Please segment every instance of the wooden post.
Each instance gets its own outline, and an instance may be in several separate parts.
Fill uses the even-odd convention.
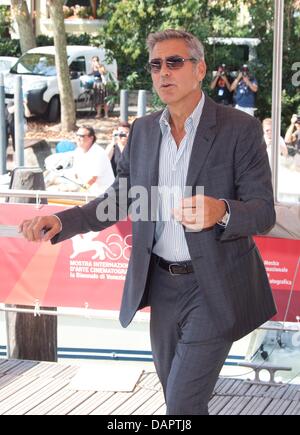
[[[55,316],[43,315],[34,317],[34,315],[25,313],[6,312],[7,344],[7,352],[8,358],[29,360],[42,361],[57,361],[57,317]],[[22,306],[13,306],[13,308],[29,308]],[[55,310],[54,308],[48,308],[44,307],[40,309]]]
[[[57,316],[46,315],[36,316],[32,314],[10,312],[6,312],[7,346],[7,350],[8,358],[19,359],[26,359],[40,361],[57,361]],[[39,168],[17,168],[14,172],[11,183],[11,188],[21,190],[44,190],[45,188],[42,170]],[[12,199],[12,202],[17,202],[34,203],[36,199],[19,198],[17,201]],[[56,308],[41,307],[41,309],[55,311]],[[12,306],[15,308],[25,308],[22,306]]]

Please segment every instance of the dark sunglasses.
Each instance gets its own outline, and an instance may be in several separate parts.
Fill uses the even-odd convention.
[[[194,58],[185,58],[178,56],[169,56],[164,59],[156,58],[158,59],[153,59],[148,63],[147,67],[148,71],[152,73],[156,73],[160,71],[162,67],[163,61],[165,60],[167,68],[171,70],[174,70],[181,69],[184,65],[186,61],[196,62],[198,61]]]
[[[82,138],[91,136],[88,134],[78,134],[77,132],[76,136]]]
[[[122,132],[118,133],[116,133],[115,132],[114,137],[127,137],[128,135],[128,133]]]

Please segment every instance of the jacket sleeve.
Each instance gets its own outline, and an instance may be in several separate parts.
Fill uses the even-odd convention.
[[[226,198],[230,208],[230,219],[227,227],[223,230],[220,236],[220,241],[230,240],[241,237],[265,233],[274,225],[276,216],[274,206],[274,201],[270,167],[262,130],[260,123],[255,118],[251,118],[239,136],[235,149],[234,162],[234,179],[236,191],[236,197],[233,199]]]
[[[78,234],[83,234],[92,231],[100,231],[113,225],[120,220],[125,219],[128,214],[128,209],[130,205],[130,201],[128,198],[128,192],[131,186],[130,181],[130,153],[132,137],[132,132],[134,127],[134,123],[131,128],[131,132],[128,139],[128,142],[124,150],[118,166],[118,171],[114,183],[102,195],[81,207],[75,207],[56,214],[59,218],[62,224],[62,231],[50,241],[54,244],[66,240]]]

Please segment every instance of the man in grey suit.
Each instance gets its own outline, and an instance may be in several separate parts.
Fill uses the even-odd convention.
[[[269,164],[260,122],[243,112],[215,104],[200,88],[206,72],[202,43],[190,33],[170,29],[149,35],[148,40],[150,70],[154,86],[161,99],[167,106],[165,110],[136,120],[132,126],[127,146],[119,163],[117,179],[107,193],[81,208],[77,207],[53,216],[41,217],[23,222],[21,229],[28,241],[51,240],[54,244],[80,233],[103,230],[128,214],[125,198],[130,189],[140,187],[149,193],[153,186],[158,186],[156,194],[148,196],[149,214],[146,219],[132,219],[133,247],[125,284],[119,320],[124,328],[130,323],[136,311],[149,304],[151,308],[150,334],[154,361],[164,390],[168,415],[208,414],[208,403],[220,371],[233,342],[256,328],[275,314],[276,310],[262,260],[251,236],[268,230],[275,223],[275,216]],[[172,194],[166,200],[163,187],[171,189],[175,186],[182,194],[181,201]],[[106,211],[116,207],[117,215],[105,220]],[[131,193],[131,215],[135,208]],[[199,193],[198,186],[204,186],[204,195]],[[41,236],[41,230],[47,230],[45,235]]]

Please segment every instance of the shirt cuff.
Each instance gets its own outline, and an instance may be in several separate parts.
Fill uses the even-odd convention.
[[[54,214],[53,216],[59,221],[60,227],[60,231],[59,232],[63,231],[62,230],[62,224],[61,220],[58,216]]]
[[[226,228],[228,226],[230,218],[230,208],[229,203],[224,199],[222,198],[218,199],[224,201],[226,207],[227,221],[226,223],[222,222],[223,221],[218,221],[217,224],[223,228]]]

